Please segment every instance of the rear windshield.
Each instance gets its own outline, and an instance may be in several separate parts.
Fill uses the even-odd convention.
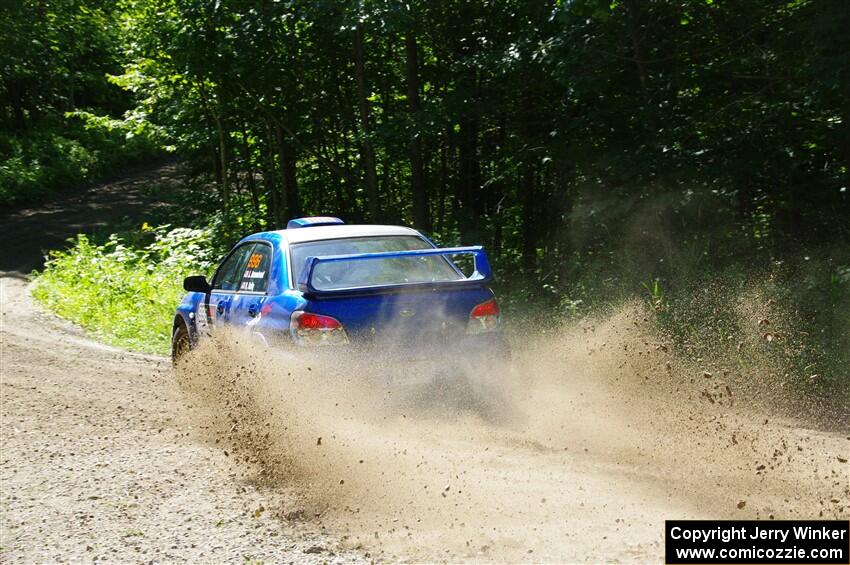
[[[405,257],[360,261],[350,261],[335,263],[319,263],[313,273],[313,286],[325,290],[394,284],[452,281],[464,278],[444,256],[425,256],[421,257]],[[307,258],[311,256],[321,257],[326,256],[414,250],[433,248],[429,243],[415,236],[380,236],[325,240],[291,245],[291,256],[294,281],[298,282]]]

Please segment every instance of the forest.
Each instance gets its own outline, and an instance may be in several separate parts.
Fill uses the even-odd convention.
[[[326,0],[10,0],[0,14],[0,204],[16,206],[85,184],[124,167],[166,157],[181,161],[188,174],[182,202],[198,211],[190,227],[213,229],[212,241],[222,249],[250,231],[282,228],[289,218],[311,214],[334,214],[348,221],[413,225],[442,244],[485,244],[497,269],[509,303],[580,315],[634,295],[648,301],[682,339],[727,334],[732,323],[717,305],[752,290],[780,301],[807,348],[794,362],[799,369],[825,363],[821,373],[844,379],[850,358],[850,70],[847,36],[850,12],[844,0],[546,0],[331,1]],[[727,289],[729,297],[709,301],[694,289]],[[715,321],[697,329],[688,325],[708,314]]]

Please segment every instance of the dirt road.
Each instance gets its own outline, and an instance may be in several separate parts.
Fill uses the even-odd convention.
[[[142,189],[149,182],[177,182],[176,169],[166,166],[64,198],[48,205],[7,214],[0,221],[2,248],[0,354],[0,562],[38,563],[83,561],[132,562],[315,562],[359,560],[361,554],[339,554],[333,541],[309,524],[293,524],[272,515],[267,495],[241,477],[225,453],[198,442],[185,397],[174,384],[168,359],[129,353],[93,342],[72,326],[38,310],[28,295],[25,273],[41,264],[42,250],[59,246],[73,233],[107,229],[118,222],[149,218],[151,208],[157,206]]]
[[[808,404],[796,410],[769,401],[777,383],[757,382],[754,375],[690,366],[654,336],[637,305],[608,317],[554,331],[523,344],[516,352],[516,381],[503,414],[485,417],[464,405],[413,397],[372,384],[370,376],[381,367],[353,368],[343,361],[327,367],[267,362],[234,343],[198,350],[192,370],[178,380],[165,359],[132,354],[100,345],[33,306],[20,272],[2,277],[2,376],[0,561],[240,562],[247,559],[265,562],[382,560],[445,561],[659,562],[662,558],[662,524],[668,518],[847,518],[850,513],[850,432],[846,410],[815,419]],[[61,231],[61,226],[44,229],[47,214],[35,211],[14,220],[16,240],[38,250],[40,234]],[[85,195],[80,198],[74,230],[85,229]],[[51,220],[62,224],[61,205]]]

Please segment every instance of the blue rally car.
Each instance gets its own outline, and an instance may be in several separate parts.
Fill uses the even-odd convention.
[[[506,363],[511,353],[500,331],[500,309],[488,285],[493,276],[483,247],[438,248],[421,233],[406,227],[378,225],[346,225],[336,217],[313,217],[291,220],[285,230],[256,233],[241,240],[222,261],[209,283],[204,276],[187,277],[183,284],[188,293],[177,309],[173,325],[172,351],[175,362],[205,336],[222,326],[242,328],[264,346],[287,348],[296,352],[319,351],[332,354],[357,351],[392,356],[404,362],[420,359],[437,359],[445,379],[455,369],[486,371]]]

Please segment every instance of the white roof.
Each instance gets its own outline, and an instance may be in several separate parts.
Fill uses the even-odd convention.
[[[330,225],[279,230],[275,231],[291,244],[312,241],[356,237],[399,235],[421,235],[415,229],[400,226],[378,225]]]

